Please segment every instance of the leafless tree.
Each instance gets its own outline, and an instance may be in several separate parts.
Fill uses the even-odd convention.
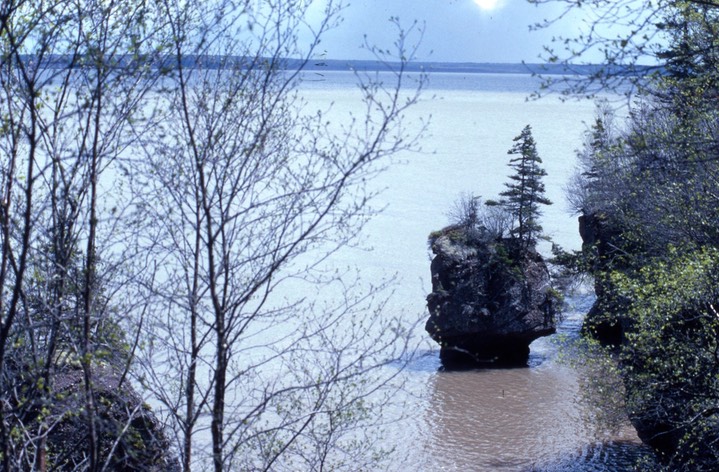
[[[398,30],[395,61],[386,50],[374,50],[384,73],[357,73],[359,110],[341,127],[332,122],[338,117],[308,110],[297,88],[323,34],[340,20],[342,5],[327,1],[318,21],[312,20],[309,2],[153,2],[81,0],[54,3],[10,0],[0,6],[0,146],[2,150],[0,224],[0,448],[4,470],[63,468],[94,471],[125,467],[161,467],[132,444],[134,423],[148,408],[120,398],[132,371],[167,422],[186,470],[211,462],[215,470],[353,468],[382,456],[373,428],[397,381],[397,362],[406,353],[409,328],[381,311],[387,281],[364,282],[328,263],[330,256],[355,240],[357,232],[372,213],[369,179],[384,168],[390,155],[416,146],[401,117],[416,102],[424,77],[409,78],[404,69],[414,51],[405,41],[416,29]],[[81,445],[48,443],[70,427]],[[82,385],[70,396],[68,384]]]
[[[138,119],[139,106],[156,73],[148,67],[147,51],[153,53],[154,27],[149,8],[144,5],[121,1],[108,4],[99,1],[35,2],[20,0],[4,2],[0,10],[2,118],[3,190],[0,224],[2,228],[2,268],[0,272],[0,365],[2,369],[0,445],[4,470],[45,470],[50,466],[73,465],[80,469],[99,470],[111,463],[100,442],[102,422],[98,415],[94,370],[105,361],[125,365],[126,356],[117,356],[120,345],[118,321],[111,318],[112,288],[118,285],[123,250],[117,245],[123,195],[102,176],[112,171],[116,160],[138,135],[143,125]],[[69,445],[83,460],[63,458],[59,447],[54,447],[54,457],[48,458],[46,440],[68,415],[83,417],[87,435],[84,449]],[[58,375],[69,377],[80,368],[83,397],[64,403],[55,381]]]
[[[373,439],[359,428],[376,418],[397,370],[386,368],[405,353],[408,332],[398,320],[388,319],[377,307],[383,283],[356,294],[357,283],[327,268],[328,257],[354,240],[359,229],[373,211],[369,205],[373,194],[365,182],[385,167],[388,156],[414,146],[415,136],[407,136],[401,116],[416,102],[424,78],[417,77],[412,91],[402,89],[409,80],[404,67],[414,52],[405,42],[410,31],[399,30],[394,63],[386,51],[373,50],[386,71],[377,75],[357,73],[360,109],[343,128],[331,122],[324,112],[308,110],[297,90],[303,67],[311,59],[323,33],[336,22],[342,5],[327,2],[322,20],[310,26],[306,2],[258,5],[231,10],[225,2],[206,4],[165,1],[162,10],[173,36],[171,73],[158,93],[166,112],[132,171],[137,190],[146,200],[136,211],[152,225],[141,232],[140,243],[159,267],[145,286],[151,294],[152,327],[143,352],[144,384],[167,415],[186,471],[211,461],[215,470],[253,470],[353,468]],[[310,44],[303,47],[297,40],[301,32],[311,35]]]
[[[571,22],[580,31],[573,35],[558,35],[546,46],[543,58],[546,62],[566,64],[569,74],[557,77],[545,76],[544,86],[551,89],[559,86],[564,94],[586,97],[609,91],[631,96],[647,92],[647,85],[653,85],[649,78],[670,74],[684,75],[698,69],[705,71],[716,68],[718,54],[717,41],[719,33],[716,27],[719,4],[716,0],[638,0],[588,0],[528,0],[536,5],[551,4],[559,6],[560,12],[532,26],[536,29],[546,28],[556,23]],[[586,69],[577,68],[579,64],[594,66],[588,75]]]

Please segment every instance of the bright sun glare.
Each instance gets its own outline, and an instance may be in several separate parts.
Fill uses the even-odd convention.
[[[481,9],[486,10],[491,10],[497,7],[499,2],[499,0],[474,0],[474,1]]]

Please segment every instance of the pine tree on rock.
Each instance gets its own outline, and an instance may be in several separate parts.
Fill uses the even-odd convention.
[[[542,161],[537,152],[535,142],[531,132],[531,126],[527,125],[518,136],[513,139],[515,143],[508,152],[509,155],[517,156],[511,159],[508,165],[514,170],[514,174],[509,176],[510,182],[504,184],[508,189],[500,193],[501,199],[497,203],[511,214],[513,221],[510,236],[517,241],[519,250],[524,251],[536,245],[537,238],[541,236],[542,228],[538,221],[541,214],[539,205],[548,205],[552,203],[545,195],[545,188],[542,179],[547,173],[540,165]]]

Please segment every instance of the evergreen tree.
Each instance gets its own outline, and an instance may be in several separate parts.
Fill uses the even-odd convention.
[[[510,236],[518,241],[520,250],[525,250],[536,244],[536,239],[543,232],[538,220],[541,214],[539,205],[550,205],[551,201],[545,197],[545,188],[541,178],[546,176],[546,172],[540,165],[542,161],[537,152],[535,142],[531,132],[531,126],[527,125],[518,136],[513,139],[515,143],[507,154],[515,156],[509,161],[509,167],[514,170],[514,174],[509,176],[510,182],[504,184],[508,189],[500,193],[501,198],[498,204],[506,209],[513,216],[513,221]]]

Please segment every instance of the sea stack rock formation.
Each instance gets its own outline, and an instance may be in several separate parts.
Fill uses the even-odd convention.
[[[529,345],[534,339],[554,333],[558,299],[551,287],[549,269],[535,248],[519,251],[512,247],[517,242],[511,239],[487,240],[475,231],[455,226],[432,234],[429,242],[435,256],[431,262],[432,292],[427,298],[430,316],[424,328],[441,347],[440,356],[445,367],[457,367],[465,365],[526,365],[529,353]]]

